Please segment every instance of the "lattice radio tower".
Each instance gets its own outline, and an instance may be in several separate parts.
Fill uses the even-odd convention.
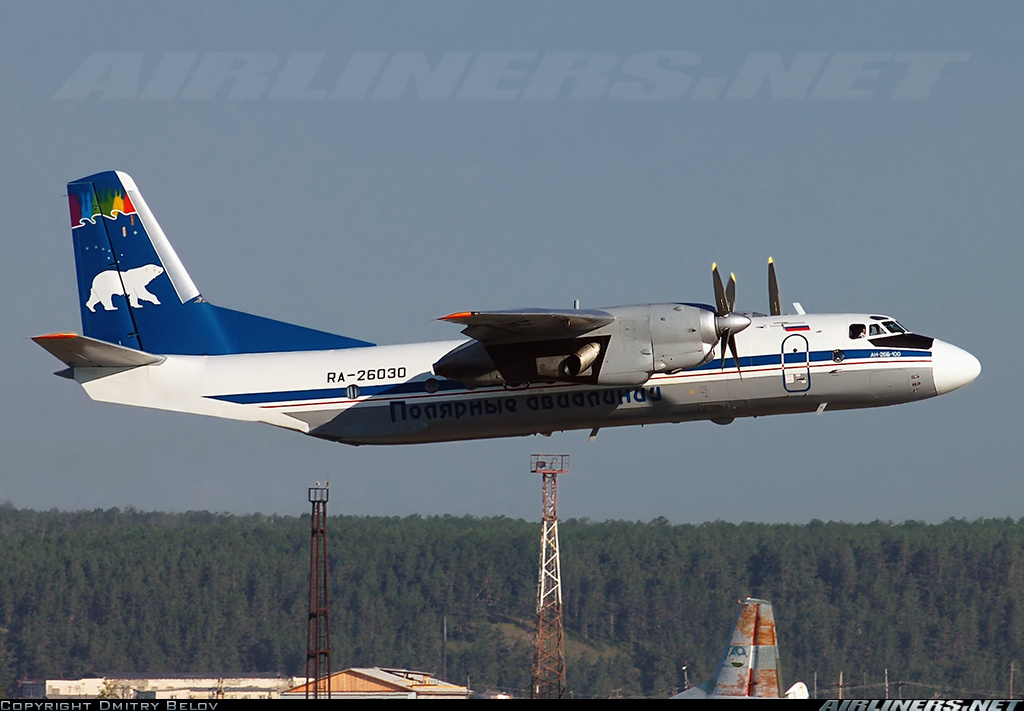
[[[326,532],[328,492],[328,483],[321,487],[317,481],[317,486],[308,489],[308,498],[312,505],[309,600],[306,672],[306,699],[331,698],[330,681],[331,668],[330,619],[328,588],[328,565]]]
[[[561,586],[557,515],[557,475],[569,472],[569,455],[536,455],[531,455],[531,472],[542,474],[543,492],[543,527],[540,557],[535,640],[531,682],[531,698],[564,698],[566,685]]]

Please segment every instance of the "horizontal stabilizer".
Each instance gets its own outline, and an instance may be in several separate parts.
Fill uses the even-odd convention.
[[[166,359],[162,356],[156,355],[95,339],[71,333],[59,333],[35,337],[31,339],[70,367],[118,367],[129,368],[159,363]]]

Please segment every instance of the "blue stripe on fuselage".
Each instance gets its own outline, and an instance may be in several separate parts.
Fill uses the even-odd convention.
[[[262,404],[310,400],[339,399],[350,399],[347,394],[347,387],[272,392],[214,395],[206,396],[212,399],[239,404]],[[876,362],[887,362],[898,359],[931,357],[931,351],[910,350],[892,351],[876,349],[844,351],[845,360],[872,360]],[[425,381],[412,381],[398,384],[369,386],[358,384],[360,396],[385,396],[427,393]],[[740,357],[740,368],[751,368],[781,364],[781,354]],[[439,392],[449,392],[467,390],[463,384],[452,380],[438,380]],[[833,351],[814,351],[809,354],[810,363],[817,363],[833,360]],[[687,372],[720,370],[721,366],[718,359],[687,371]],[[787,363],[804,362],[807,353],[789,353],[787,357]],[[886,357],[878,356],[872,358],[873,353],[885,353]],[[725,363],[732,364],[731,355]]]
[[[884,360],[893,359],[931,357],[931,351],[909,350],[902,350],[898,351],[875,349],[862,349],[860,350],[843,350],[844,361],[853,360],[883,360],[882,356],[872,356],[876,354],[885,353]],[[808,360],[812,363],[834,360],[833,351],[813,351],[809,352],[787,353],[786,363],[796,363]],[[781,354],[739,357],[739,368],[746,368],[764,366],[777,365],[781,364]],[[721,369],[720,359],[716,358],[705,364],[689,370],[694,371],[703,371]],[[726,364],[731,364],[733,360],[731,355],[726,358]]]
[[[348,399],[347,387],[255,393],[246,393],[206,396],[210,398],[238,404],[255,404],[303,400],[340,399]],[[371,386],[358,385],[360,396],[417,394],[427,392],[424,381],[413,381],[398,384]],[[447,380],[438,381],[439,391],[465,390],[465,386],[455,381]]]

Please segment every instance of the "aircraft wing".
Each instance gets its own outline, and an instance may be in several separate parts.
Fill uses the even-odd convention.
[[[549,311],[538,309],[520,309],[522,310],[477,312],[471,311],[454,313],[443,317],[439,320],[466,325],[462,333],[486,345],[492,345],[577,337],[615,321],[615,316],[605,311],[594,310]]]

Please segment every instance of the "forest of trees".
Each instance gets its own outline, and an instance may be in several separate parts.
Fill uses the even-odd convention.
[[[785,684],[817,678],[819,696],[833,695],[840,670],[850,684],[846,696],[882,696],[882,676],[887,669],[894,697],[1007,695],[1011,663],[1024,661],[1024,520],[949,521],[935,526],[921,523],[701,524],[568,521],[560,523],[568,689],[573,696],[666,696],[682,688],[684,663],[692,683],[709,678],[714,671],[739,599],[749,594],[774,602]],[[236,516],[198,512],[171,514],[112,509],[88,512],[28,511],[0,505],[0,686],[10,692],[16,680],[117,674],[254,673],[305,674],[310,517]],[[345,516],[329,518],[333,668],[360,666],[400,667],[441,673],[441,619],[448,619],[448,680],[478,689],[528,694],[540,535],[540,524],[504,518],[441,517],[371,518]]]

